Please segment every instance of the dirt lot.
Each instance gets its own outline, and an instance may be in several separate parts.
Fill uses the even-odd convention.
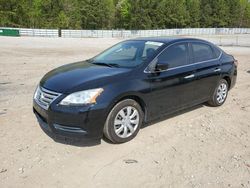
[[[102,140],[100,144],[76,142],[60,139],[55,140],[45,134],[39,126],[32,112],[32,96],[38,82],[47,71],[64,64],[88,58],[118,41],[117,39],[67,39],[33,38],[16,38],[0,37],[0,44],[0,183],[0,187],[116,187],[223,187],[250,187],[250,48],[236,47],[223,47],[225,51],[234,55],[239,61],[239,73],[236,87],[231,90],[227,102],[221,108],[214,108],[202,105],[153,124],[141,130],[136,138],[131,142],[120,145],[113,145]]]

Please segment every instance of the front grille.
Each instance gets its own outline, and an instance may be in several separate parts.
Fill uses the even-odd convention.
[[[45,89],[41,87],[38,87],[35,93],[34,98],[38,105],[42,107],[43,109],[48,110],[49,107],[52,102],[62,94],[58,93]]]

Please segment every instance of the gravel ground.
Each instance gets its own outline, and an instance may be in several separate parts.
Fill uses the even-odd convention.
[[[164,119],[153,123],[140,131],[136,138],[130,142],[120,145],[110,144],[103,140],[99,143],[76,141],[60,138],[53,139],[44,133],[39,126],[32,111],[32,96],[38,82],[47,71],[64,64],[88,58],[119,41],[118,39],[81,39],[37,38],[20,38],[0,37],[0,44],[0,187],[85,187],[201,187],[250,187],[250,55],[250,48],[242,47],[223,47],[225,51],[234,55],[239,61],[239,73],[236,86],[230,91],[228,99],[222,107],[216,108],[201,105]]]

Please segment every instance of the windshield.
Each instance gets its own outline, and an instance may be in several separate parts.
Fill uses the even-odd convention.
[[[91,58],[91,62],[95,64],[111,66],[129,68],[135,67],[141,64],[152,57],[156,52],[156,51],[164,44],[159,42],[145,41],[127,41],[119,43],[118,44],[105,51],[92,59]]]

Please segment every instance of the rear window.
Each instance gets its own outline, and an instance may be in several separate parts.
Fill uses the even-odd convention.
[[[195,64],[197,62],[207,61],[215,58],[215,54],[214,54],[212,49],[210,45],[201,43],[192,43],[193,55],[194,60]]]

